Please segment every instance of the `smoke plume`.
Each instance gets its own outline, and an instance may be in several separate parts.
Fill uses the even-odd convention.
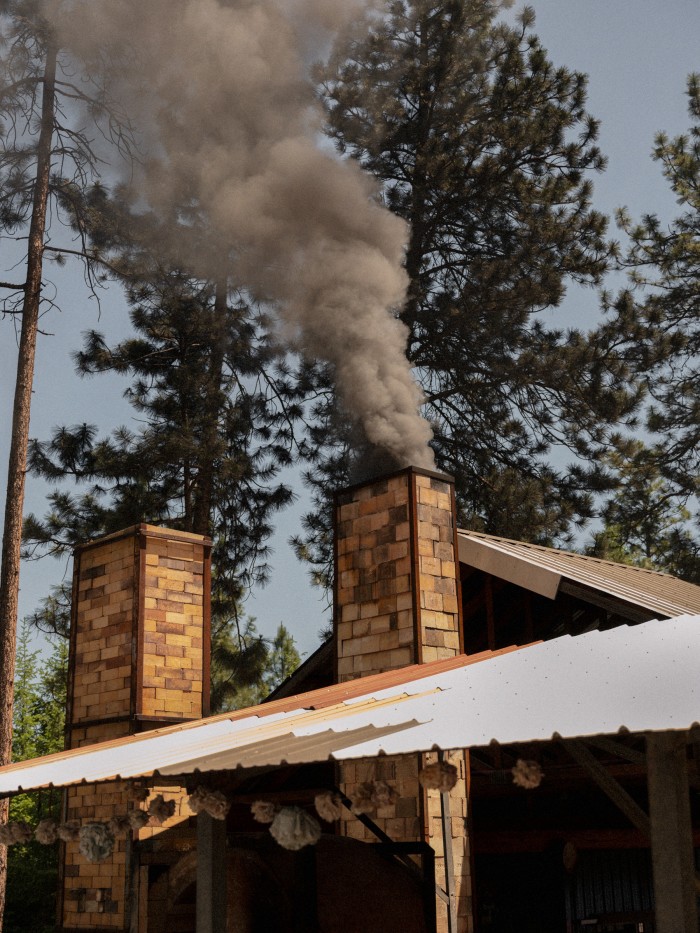
[[[357,421],[370,444],[382,448],[397,465],[433,466],[429,425],[417,412],[422,399],[405,356],[407,330],[393,315],[405,299],[406,280],[401,264],[407,233],[403,222],[375,203],[373,185],[353,162],[341,162],[318,145],[321,119],[305,64],[359,9],[351,0],[53,0],[45,0],[63,47],[108,77],[110,95],[133,120],[145,158],[137,168],[134,196],[165,218],[178,216],[183,204],[197,204],[216,242],[191,258],[198,271],[210,274],[213,255],[256,299],[274,305],[286,341],[308,355],[331,363],[344,409]]]

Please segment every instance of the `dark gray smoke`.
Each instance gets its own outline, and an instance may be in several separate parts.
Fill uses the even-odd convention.
[[[394,315],[405,299],[406,282],[401,263],[406,239],[405,224],[373,201],[374,187],[353,162],[341,162],[318,146],[320,118],[304,61],[359,9],[351,0],[230,0],[44,0],[64,46],[80,58],[107,70],[110,92],[135,123],[145,158],[134,183],[136,196],[164,217],[175,216],[182,203],[198,203],[217,242],[217,251],[207,246],[199,257],[190,257],[198,269],[208,271],[213,253],[224,254],[233,274],[256,298],[277,307],[283,339],[312,357],[332,363],[343,405],[360,426],[370,444],[381,448],[399,465],[433,466],[429,425],[418,413],[421,397],[405,356],[406,330]]]

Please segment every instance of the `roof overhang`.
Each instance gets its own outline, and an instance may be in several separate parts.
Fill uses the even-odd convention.
[[[484,534],[480,532],[460,530],[458,534],[460,562],[550,599],[564,592],[607,609],[614,614],[635,621],[644,621],[654,618],[668,618],[700,612],[700,587],[667,574],[646,568],[606,560],[596,557]]]
[[[700,689],[696,660],[700,655],[700,616],[687,616],[555,639],[523,648],[429,663],[370,677],[259,706],[0,768],[0,796],[38,788],[138,777],[177,777],[197,772],[358,758],[487,745],[494,740],[507,744],[600,734],[690,729],[700,718]]]
[[[460,562],[550,599],[554,599],[558,592],[562,577],[560,573],[545,567],[540,566],[518,555],[506,552],[495,542],[468,537],[460,532],[458,539],[459,557]]]

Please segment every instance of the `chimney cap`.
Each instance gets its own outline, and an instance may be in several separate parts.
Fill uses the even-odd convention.
[[[174,529],[164,526],[159,526],[146,523],[139,523],[99,537],[81,543],[74,546],[73,555],[89,549],[100,546],[108,542],[114,542],[130,537],[166,538],[172,540],[201,544],[205,547],[211,547],[213,541],[207,536]]]
[[[455,478],[449,474],[414,466],[408,466],[385,473],[381,473],[370,477],[362,481],[354,483],[336,490],[334,497],[336,499],[365,487],[404,475],[417,475],[429,477],[454,486]]]

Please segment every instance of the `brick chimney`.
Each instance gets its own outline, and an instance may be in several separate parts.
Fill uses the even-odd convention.
[[[454,656],[463,650],[454,483],[450,476],[410,467],[401,471],[339,492],[335,505],[335,593],[336,673],[339,682],[410,665]],[[435,849],[436,882],[445,888],[445,858],[440,793],[421,789],[418,779],[420,769],[437,756],[414,754],[344,763],[339,766],[341,788],[350,797],[360,782],[386,779],[399,792],[396,804],[378,811],[374,821],[395,841],[425,841]],[[470,858],[466,828],[468,763],[463,749],[449,752],[448,759],[459,768],[459,782],[450,794],[451,840],[454,869],[454,904],[459,933],[472,930]],[[357,820],[350,816],[342,822],[342,833],[371,843],[377,839]],[[438,933],[448,933],[448,914],[444,901],[437,899]]]
[[[68,749],[133,734],[160,725],[200,718],[208,713],[209,700],[210,602],[210,539],[201,536],[142,524],[77,547],[74,562],[66,743]],[[130,930],[129,903],[131,838],[119,838],[111,859],[92,865],[79,854],[77,842],[64,845],[59,921],[61,930]],[[122,783],[77,786],[68,790],[65,801],[65,818],[84,822],[108,820],[135,807]],[[152,790],[176,801],[176,815],[157,830],[140,830],[140,839],[169,827],[189,816],[184,789],[169,786]]]

